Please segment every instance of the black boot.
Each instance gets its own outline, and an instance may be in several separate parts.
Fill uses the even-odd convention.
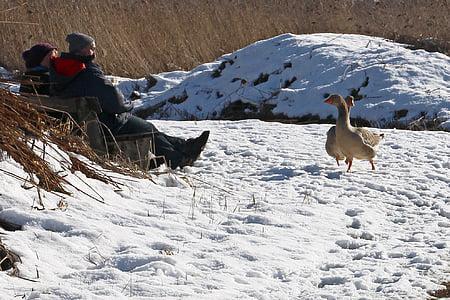
[[[211,131],[204,131],[199,137],[192,139],[187,139],[183,149],[186,156],[185,161],[187,164],[185,165],[192,165],[195,160],[197,160],[201,153],[204,149],[208,140],[210,132]]]

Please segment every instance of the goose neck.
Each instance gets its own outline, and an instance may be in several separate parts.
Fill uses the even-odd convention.
[[[340,105],[338,108],[338,123],[342,124],[340,125],[345,125],[346,127],[350,127],[350,122],[349,113],[347,109],[344,105]]]

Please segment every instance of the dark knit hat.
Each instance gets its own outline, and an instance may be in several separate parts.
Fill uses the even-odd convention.
[[[69,44],[69,52],[71,53],[75,53],[94,43],[95,42],[94,38],[90,37],[91,36],[81,33],[76,32],[68,35],[67,34],[66,40]]]
[[[33,68],[40,65],[41,62],[48,53],[54,49],[58,49],[52,45],[48,43],[40,43],[33,46],[29,49],[24,51],[22,54],[22,58],[24,59],[26,67],[29,68]]]

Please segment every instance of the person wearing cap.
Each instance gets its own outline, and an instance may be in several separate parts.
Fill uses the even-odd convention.
[[[147,133],[153,133],[154,154],[165,158],[165,160],[172,169],[191,165],[200,155],[205,146],[209,136],[209,131],[205,131],[196,139],[186,139],[170,136],[161,132],[151,123],[131,114],[133,104],[126,101],[124,96],[105,76],[100,66],[94,62],[96,46],[93,38],[85,34],[76,32],[67,35],[66,40],[69,45],[69,52],[62,52],[60,57],[53,59],[50,67],[51,93],[56,96],[65,97],[82,97],[86,96],[95,97],[99,100],[102,110],[98,117],[100,121],[109,129],[114,136]],[[163,162],[159,160],[158,165]]]
[[[25,63],[26,71],[22,77],[22,83],[19,90],[20,93],[25,93],[43,95],[50,95],[49,72],[50,63],[53,58],[57,56],[57,48],[49,43],[39,43],[22,52],[22,57]]]

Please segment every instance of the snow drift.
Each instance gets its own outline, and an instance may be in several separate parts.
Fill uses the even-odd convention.
[[[254,117],[265,119],[291,118],[309,121],[331,118],[335,113],[333,109],[322,104],[323,99],[332,94],[353,95],[357,101],[351,117],[364,119],[376,126],[383,127],[393,123],[408,123],[423,117],[429,119],[439,119],[443,128],[450,129],[450,58],[443,54],[410,49],[405,45],[396,43],[380,38],[359,35],[337,34],[322,34],[302,35],[285,34],[266,40],[257,42],[240,50],[223,56],[214,62],[202,65],[189,72],[172,72],[155,75],[157,82],[156,86],[149,88],[145,79],[131,81],[118,79],[124,92],[129,95],[133,89],[142,92],[142,99],[136,102],[136,112],[144,117],[178,120],[235,119]]]

